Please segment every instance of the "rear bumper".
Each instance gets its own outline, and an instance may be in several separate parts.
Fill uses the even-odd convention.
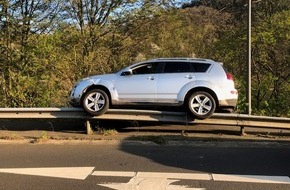
[[[236,107],[238,99],[228,99],[224,100],[220,100],[219,103],[219,107],[227,107],[232,108]]]

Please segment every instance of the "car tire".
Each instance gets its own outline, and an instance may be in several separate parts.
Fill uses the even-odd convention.
[[[212,116],[212,115],[215,111],[216,107],[216,103],[212,95],[207,92],[202,91],[199,91],[195,92],[189,97],[188,102],[188,107],[190,111],[196,119],[206,119]]]
[[[109,108],[109,99],[107,93],[102,90],[98,89],[95,89],[91,90],[86,93],[85,94],[83,99],[82,104],[83,107],[86,112],[93,116],[98,116],[104,114]]]

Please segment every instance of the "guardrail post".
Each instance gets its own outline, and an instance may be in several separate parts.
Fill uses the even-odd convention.
[[[94,132],[91,126],[90,120],[86,120],[86,123],[87,135],[92,135]]]
[[[243,126],[241,126],[240,129],[240,135],[242,136],[246,135],[245,131],[245,127]]]
[[[184,136],[188,136],[188,133],[185,131],[188,130],[189,126],[188,125],[188,114],[186,114],[185,117],[185,121],[186,129],[184,129],[181,131],[181,135]]]

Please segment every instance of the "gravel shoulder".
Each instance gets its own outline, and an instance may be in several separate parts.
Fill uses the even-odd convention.
[[[60,120],[45,121],[35,120],[16,120],[12,122],[10,121],[0,120],[0,143],[29,143],[34,144],[53,143],[57,144],[66,143],[74,144],[83,143],[122,143],[126,142],[131,143],[153,143],[158,145],[175,144],[187,144],[199,142],[257,142],[290,143],[290,130],[255,128],[245,128],[245,134],[241,136],[240,127],[234,126],[202,125],[184,125],[168,123],[149,122],[123,121],[105,121],[93,123],[91,124],[94,133],[88,134],[83,122],[76,121]]]
[[[247,129],[246,134],[241,136],[239,129],[233,128],[201,126],[198,128],[191,129],[187,126],[177,125],[169,125],[167,126],[147,126],[131,127],[116,129],[97,128],[92,134],[88,135],[85,130],[69,131],[68,130],[62,131],[40,130],[37,129],[33,130],[0,130],[0,143],[14,143],[43,144],[105,144],[117,144],[126,142],[130,144],[147,143],[159,145],[186,145],[199,142],[241,142],[264,143],[286,143],[290,145],[290,131],[272,130],[267,129],[263,130],[251,129]]]

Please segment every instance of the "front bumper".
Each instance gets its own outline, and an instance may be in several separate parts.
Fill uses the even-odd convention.
[[[71,106],[76,107],[80,107],[82,106],[81,99],[84,93],[88,87],[92,84],[90,80],[87,78],[80,81],[80,82],[76,84],[70,92],[69,95],[69,99],[68,101]]]
[[[80,99],[80,98],[75,96],[75,88],[77,87],[75,87],[70,91],[69,95],[68,102],[71,106],[75,107],[79,107],[81,106]]]
[[[76,99],[69,99],[69,101],[68,101],[71,106],[76,107],[81,107],[81,105],[80,100]]]

